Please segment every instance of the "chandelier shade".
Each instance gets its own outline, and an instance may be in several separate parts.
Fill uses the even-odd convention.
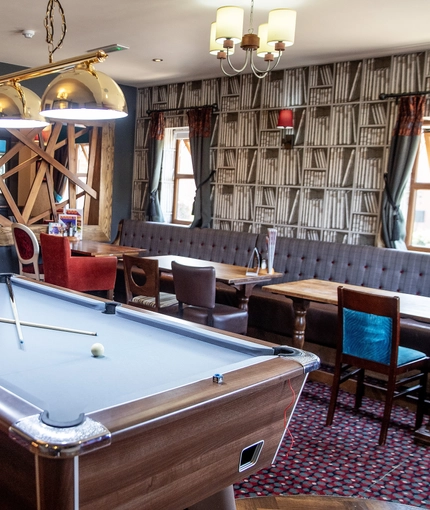
[[[16,82],[11,82],[0,85],[0,128],[35,128],[47,126],[50,123],[40,114],[41,102],[40,97],[32,91]]]
[[[218,43],[216,40],[216,22],[211,23],[210,44],[210,54],[213,55],[217,55],[219,51],[220,52],[224,52],[225,50],[222,43]],[[235,47],[233,44],[233,48],[229,49],[229,53],[230,55],[234,54]]]
[[[258,29],[258,33],[259,41],[260,41],[259,46],[257,50],[257,56],[263,58],[265,57],[267,53],[271,53],[275,51],[274,50],[273,46],[272,46],[267,43],[268,27],[268,23],[265,23],[260,25]]]
[[[296,11],[289,9],[276,9],[269,12],[268,23],[268,31],[267,38],[268,44],[274,46],[276,43],[281,42],[285,44],[285,46],[289,46],[294,45],[296,20]]]
[[[115,81],[105,74],[94,70],[93,66],[82,64],[57,76],[48,86],[42,98],[42,109],[41,114],[49,118],[65,120],[105,120],[121,118],[127,116],[127,106],[123,93]]]
[[[231,40],[235,44],[239,43],[242,39],[243,33],[243,19],[244,11],[242,8],[233,6],[225,6],[217,9],[216,20],[216,42],[221,43],[221,44],[227,39]]]

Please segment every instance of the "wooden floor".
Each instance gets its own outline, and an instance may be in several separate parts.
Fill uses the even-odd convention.
[[[328,496],[310,496],[301,495],[297,496],[260,497],[236,499],[236,510],[268,510],[277,509],[300,510],[399,510],[416,510],[418,507],[389,502],[357,498],[338,497]]]

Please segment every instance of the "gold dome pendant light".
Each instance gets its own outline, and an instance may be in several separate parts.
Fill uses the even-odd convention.
[[[95,71],[93,65],[86,63],[78,65],[74,68],[59,75],[49,84],[42,98],[42,115],[55,119],[82,120],[98,120],[115,119],[127,116],[127,107],[124,96],[119,86],[110,77],[103,73]]]
[[[42,97],[42,109],[41,114],[49,118],[60,120],[104,120],[121,118],[127,116],[127,106],[123,93],[115,81],[103,73],[94,71],[93,62],[85,61],[62,73],[49,84]],[[64,12],[59,0],[49,0],[45,20],[45,25],[47,34],[46,40],[50,48],[49,55],[50,63],[53,59],[53,53],[61,46],[67,30]],[[53,10],[55,2],[58,6],[62,21],[62,36],[57,46],[53,48],[54,19]]]
[[[8,127],[21,128],[46,126],[48,122],[42,116],[53,119],[66,121],[105,120],[115,119],[127,116],[127,106],[124,95],[117,83],[108,76],[94,70],[93,64],[102,62],[109,56],[100,49],[87,54],[53,63],[53,53],[61,47],[67,30],[64,12],[59,0],[49,0],[45,20],[46,38],[49,48],[49,64],[8,74],[0,77],[0,127]],[[59,72],[63,72],[49,84],[41,100],[37,95],[28,89],[20,86],[20,81],[43,76]],[[55,5],[60,11],[62,33],[59,42],[53,48],[54,18],[53,12]],[[113,51],[127,48],[119,45],[111,45]]]
[[[50,123],[40,114],[41,101],[40,97],[28,88],[22,87],[17,81],[12,81],[7,83],[0,85],[0,128],[32,128],[45,127]]]

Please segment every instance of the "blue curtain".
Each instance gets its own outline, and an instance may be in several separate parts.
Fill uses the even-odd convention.
[[[164,218],[159,201],[159,190],[160,186],[163,157],[165,123],[164,112],[151,112],[151,119],[148,153],[149,200],[147,211],[147,217],[148,221],[160,222],[164,222]]]
[[[382,205],[382,237],[386,247],[391,248],[396,248],[396,242],[404,240],[406,235],[404,218],[400,210],[401,199],[412,170],[419,147],[425,101],[425,96],[407,96],[400,98],[399,111],[391,142],[387,172],[384,176],[385,184]]]
[[[211,188],[210,183],[213,173],[210,169],[210,147],[211,131],[212,111],[211,107],[194,109],[187,111],[189,126],[189,135],[194,178],[196,185],[196,193],[193,206],[193,210],[194,220],[189,228],[210,228],[212,224]]]

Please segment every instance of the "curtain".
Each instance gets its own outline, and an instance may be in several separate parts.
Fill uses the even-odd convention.
[[[147,212],[147,217],[148,221],[160,222],[164,222],[164,219],[159,200],[159,191],[162,167],[164,142],[165,121],[163,112],[152,112],[151,117],[149,142],[148,159],[149,195],[149,202]]]
[[[198,108],[187,111],[189,127],[189,135],[194,178],[196,185],[196,193],[193,205],[193,210],[194,220],[189,228],[210,228],[212,223],[211,189],[210,182],[211,178],[214,173],[210,171],[210,148],[211,132],[212,110],[211,106],[206,108]]]
[[[400,202],[412,170],[419,146],[425,102],[425,96],[409,96],[401,97],[398,111],[398,115],[394,129],[390,148],[387,172],[384,176],[385,185],[382,203],[382,238],[387,248],[395,248],[404,244],[405,234],[405,221],[400,209]]]

